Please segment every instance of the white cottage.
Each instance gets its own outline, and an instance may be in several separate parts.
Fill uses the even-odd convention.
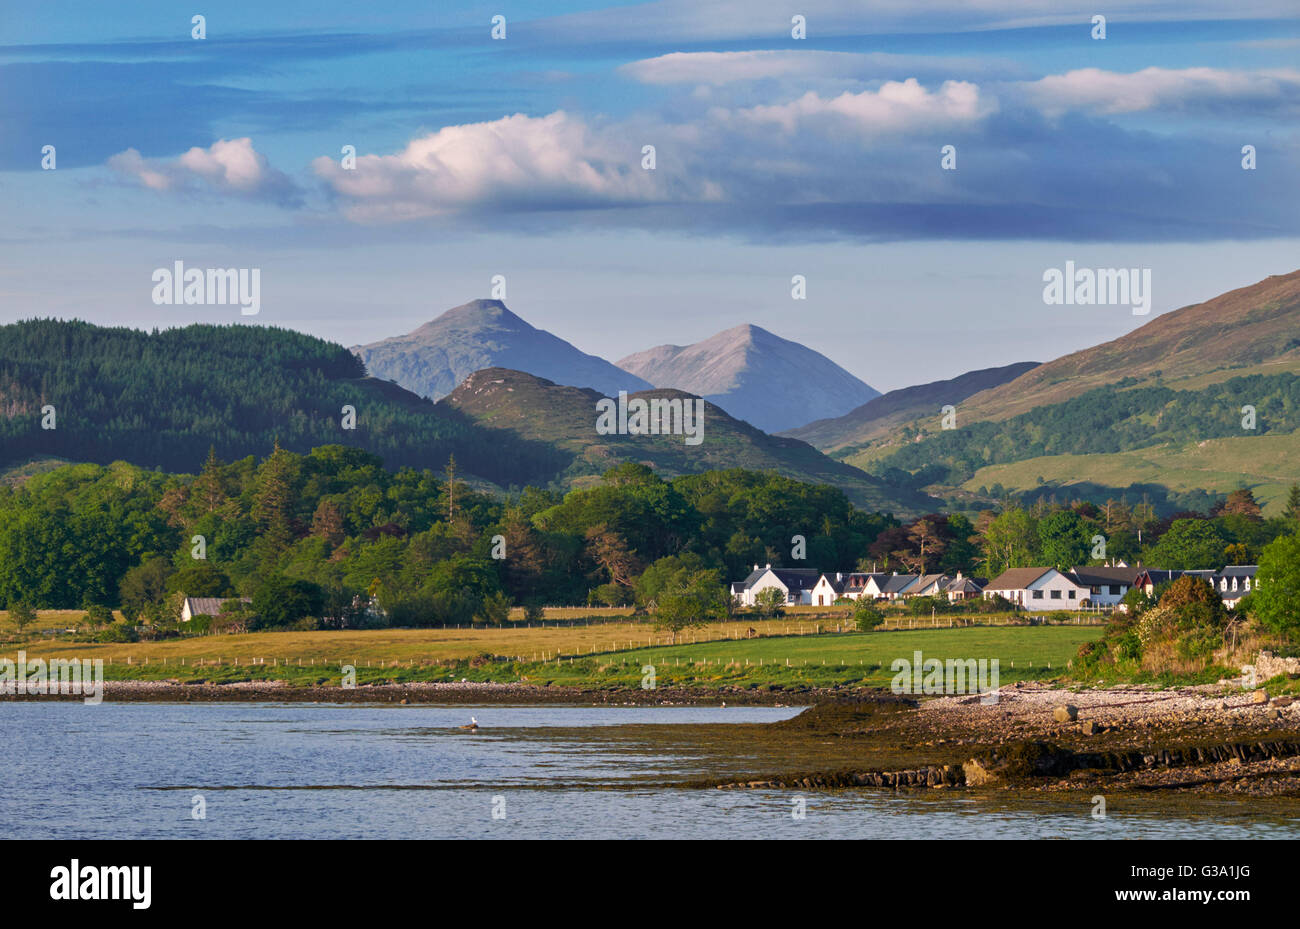
[[[1030,567],[1009,569],[990,581],[983,591],[984,598],[989,599],[998,595],[1027,610],[1035,611],[1076,610],[1089,600],[1091,592],[1089,587],[1078,583],[1069,576],[1051,567]]]

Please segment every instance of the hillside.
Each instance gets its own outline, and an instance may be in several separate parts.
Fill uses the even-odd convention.
[[[1169,444],[1129,452],[1038,457],[980,468],[961,488],[968,492],[1000,495],[1001,491],[1100,501],[1125,494],[1135,503],[1149,487],[1153,503],[1160,504],[1158,487],[1175,495],[1169,511],[1185,508],[1191,501],[1179,496],[1202,491],[1223,496],[1242,486],[1248,487],[1268,517],[1282,515],[1290,486],[1300,480],[1300,432],[1287,434],[1201,440],[1177,445]]]
[[[1300,479],[1300,467],[1284,457],[1264,469],[1259,463],[1300,427],[1300,272],[1295,271],[1162,316],[1119,339],[1035,368],[1005,384],[977,393],[959,405],[958,428],[942,432],[933,414],[901,424],[858,445],[840,447],[837,457],[891,481],[940,495],[1016,491],[1029,498],[1051,495],[1092,499],[1125,493],[1151,498],[1168,510],[1205,506],[1243,483],[1258,487],[1262,495],[1275,501],[1279,487]],[[1214,453],[1227,456],[1222,463],[1205,459]]]
[[[660,388],[673,388],[699,396],[725,409],[730,415],[770,432],[794,428],[829,415],[841,415],[878,396],[879,392],[816,351],[752,325],[740,325],[689,346],[663,345],[625,357],[617,365]]]
[[[717,406],[706,402],[702,444],[691,446],[680,436],[598,435],[595,430],[596,404],[602,394],[592,390],[562,386],[529,374],[497,368],[475,373],[439,403],[513,440],[520,438],[553,446],[571,455],[571,463],[561,476],[565,484],[593,483],[607,469],[625,461],[644,462],[666,477],[718,469],[772,470],[797,480],[839,486],[857,506],[908,515],[926,511],[936,503],[921,493],[901,491],[848,465],[830,459],[802,441],[768,435],[736,419]],[[689,394],[669,389],[656,389],[632,395],[645,398],[688,398]]]
[[[1037,367],[1038,362],[1023,362],[1005,366],[972,371],[955,378],[899,389],[880,395],[840,417],[822,419],[780,434],[808,442],[820,449],[827,450],[868,441],[885,436],[902,424],[928,416],[938,418],[943,405],[960,403],[972,395],[1008,382]]]
[[[552,333],[533,327],[498,300],[475,300],[452,309],[407,334],[352,348],[371,375],[389,380],[421,396],[437,400],[452,392],[468,375],[486,368],[501,367],[524,371],[561,384],[593,388],[613,397],[620,390],[636,391],[649,388],[651,384],[600,358],[583,352]]]
[[[283,447],[303,453],[324,444],[349,444],[380,455],[390,468],[408,465],[441,469],[453,453],[467,472],[498,484],[544,482],[565,463],[563,455],[543,445],[484,432],[471,421],[388,382],[367,376],[359,360],[343,347],[289,330],[249,325],[196,325],[150,333],[124,328],[102,328],[83,322],[35,320],[0,326],[0,466],[12,466],[46,456],[105,464],[117,460],[175,471],[191,471],[202,462],[210,445],[225,460],[266,454],[277,440]],[[356,429],[342,428],[343,406],[356,408]],[[42,428],[42,407],[54,407],[54,428]]]
[[[1129,378],[1142,382],[1169,381],[1195,375],[1203,385],[1207,374],[1216,373],[1219,381],[1243,372],[1238,369],[1254,366],[1276,366],[1274,370],[1290,370],[1293,363],[1300,362],[1300,270],[1271,276],[1255,284],[1159,316],[1120,338],[1047,362],[1009,382],[971,397],[962,410],[965,421],[1006,419],[1038,406],[1059,402],[1094,388]]]

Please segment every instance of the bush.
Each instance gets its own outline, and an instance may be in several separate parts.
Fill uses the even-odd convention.
[[[859,601],[853,612],[853,619],[858,632],[869,632],[883,623],[885,619],[883,612],[870,602]]]
[[[114,621],[112,612],[109,607],[98,604],[88,604],[81,624],[92,630],[109,625]]]
[[[786,596],[776,587],[761,590],[755,597],[755,610],[762,618],[778,618],[785,615]]]
[[[513,604],[510,596],[502,592],[495,592],[485,597],[474,617],[478,621],[495,626],[503,626],[509,621],[509,614]]]
[[[129,643],[138,641],[139,637],[137,627],[129,622],[114,623],[98,633],[96,637],[96,641],[108,643]]]

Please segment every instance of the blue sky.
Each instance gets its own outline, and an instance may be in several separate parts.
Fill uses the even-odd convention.
[[[1044,360],[1115,337],[1146,321],[1125,307],[1044,306],[1042,272],[1063,265],[1152,268],[1154,314],[1300,267],[1300,15],[1294,2],[1122,2],[1100,7],[1026,1],[730,2],[436,4],[426,3],[228,3],[190,8],[171,3],[29,5],[0,11],[0,322],[50,315],[139,328],[214,321],[289,326],[350,344],[404,332],[457,304],[488,293],[492,275],[506,276],[508,304],[527,320],[611,360],[662,342],[688,343],[746,321],[810,345],[882,390],[1019,360]],[[263,311],[242,320],[237,308],[154,306],[150,274],[178,259],[193,267],[260,267]],[[808,278],[808,300],[789,299],[793,274]],[[940,169],[941,146],[956,146],[957,170]],[[41,170],[42,145],[56,146],[57,170]],[[205,14],[207,39],[191,39],[193,13]],[[1241,170],[1241,147],[1255,145],[1257,169]],[[791,38],[792,13],[806,17],[807,39]],[[490,38],[493,15],[506,16],[506,39]],[[1090,37],[1096,12],[1107,16],[1105,40]],[[340,165],[342,145],[356,146],[356,169]],[[644,144],[656,146],[655,171],[641,168]]]

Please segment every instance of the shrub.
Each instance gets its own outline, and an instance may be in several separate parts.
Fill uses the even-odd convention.
[[[858,632],[869,632],[883,623],[885,618],[883,612],[869,602],[859,601],[853,612],[853,619]]]
[[[778,588],[768,588],[759,592],[755,597],[755,610],[762,618],[778,618],[784,615],[786,601],[785,596]]]
[[[112,643],[127,643],[139,641],[137,627],[132,624],[124,622],[112,624],[98,633],[96,639],[101,642]]]

